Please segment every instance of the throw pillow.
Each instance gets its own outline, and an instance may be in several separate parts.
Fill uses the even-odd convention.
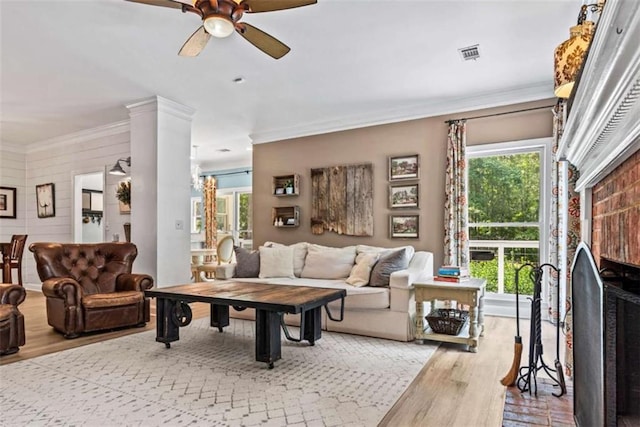
[[[382,255],[373,268],[370,279],[369,285],[373,287],[385,287],[389,286],[389,279],[392,272],[408,268],[410,260],[409,250],[405,246],[405,248]]]
[[[259,248],[260,258],[260,267],[259,278],[270,278],[279,277],[294,278],[293,265],[293,248],[289,247],[266,247],[262,246]]]
[[[305,259],[307,255],[307,242],[300,242],[289,246],[294,249],[293,258],[294,275],[299,278],[305,263]],[[286,245],[280,243],[272,242],[265,242],[264,246],[271,247],[286,247]]]
[[[369,283],[371,270],[375,263],[378,261],[379,255],[374,253],[370,254],[366,254],[362,253],[356,259],[356,264],[352,269],[350,275],[346,280],[346,283],[356,287],[366,286]]]
[[[240,278],[257,278],[260,271],[260,255],[259,251],[250,251],[242,247],[234,246],[234,250],[236,258],[235,277]]]
[[[324,279],[339,279],[348,277],[354,264],[355,256],[355,246],[340,248],[330,248],[309,244],[307,251],[308,251],[301,277],[305,278]]]

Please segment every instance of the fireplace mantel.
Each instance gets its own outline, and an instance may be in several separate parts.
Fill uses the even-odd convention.
[[[637,45],[640,38],[640,0],[607,0],[576,90],[573,103],[558,150],[558,157],[569,161],[579,169],[581,176],[575,188],[579,191],[591,187],[640,148],[640,50]]]

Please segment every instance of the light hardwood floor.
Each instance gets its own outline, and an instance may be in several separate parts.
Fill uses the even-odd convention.
[[[379,426],[501,426],[505,389],[499,381],[508,371],[512,363],[514,348],[515,319],[485,316],[485,336],[481,338],[478,353],[468,353],[462,345],[442,344],[425,365],[420,373],[383,419]],[[42,355],[155,328],[155,310],[152,302],[152,320],[146,327],[87,335],[73,340],[66,340],[47,324],[44,298],[40,292],[28,291],[27,300],[19,307],[25,317],[26,333],[26,343],[17,354],[0,357],[0,364],[4,365]],[[543,326],[545,361],[551,365],[555,357],[555,329],[547,324]],[[521,330],[525,350],[522,356],[522,362],[526,362],[527,354],[529,322],[521,321]],[[200,303],[192,304],[194,317],[208,316],[208,306]]]

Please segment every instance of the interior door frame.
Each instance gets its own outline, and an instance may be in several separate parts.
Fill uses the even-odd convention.
[[[73,202],[72,209],[73,241],[77,243],[82,243],[82,177],[87,175],[102,174],[102,187],[104,192],[106,185],[106,166],[101,168],[92,167],[90,168],[73,170],[70,177],[72,191],[73,189],[72,198]],[[107,214],[106,209],[103,209],[103,214],[102,241],[106,241],[105,238],[106,234]]]

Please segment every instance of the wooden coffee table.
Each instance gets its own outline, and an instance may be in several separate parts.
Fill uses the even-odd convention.
[[[202,302],[211,304],[210,325],[222,332],[224,327],[229,325],[229,306],[239,309],[244,308],[255,308],[256,335],[255,340],[256,360],[268,363],[269,370],[273,368],[275,361],[281,359],[281,340],[280,327],[283,327],[286,338],[293,341],[307,340],[312,347],[321,336],[321,310],[324,305],[328,315],[334,322],[343,320],[345,290],[310,287],[255,283],[235,281],[189,284],[146,290],[145,296],[157,298],[156,310],[157,326],[156,341],[165,343],[166,348],[170,348],[170,343],[179,340],[179,327],[187,326],[192,321],[192,313],[188,302]],[[283,320],[284,313],[300,314],[300,338],[295,338],[290,335]],[[327,307],[328,302],[341,299],[340,318],[334,318]]]

